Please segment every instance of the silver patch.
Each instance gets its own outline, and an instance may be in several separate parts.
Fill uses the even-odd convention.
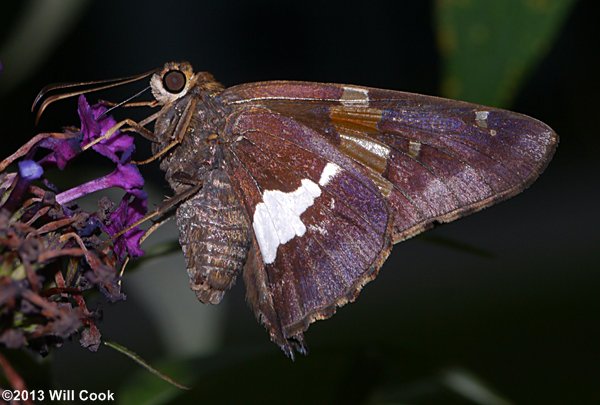
[[[360,88],[345,86],[343,88],[343,92],[340,101],[342,105],[349,106],[369,106],[369,97],[368,90]]]
[[[409,146],[408,153],[412,158],[416,158],[419,156],[421,148],[421,143],[419,142],[413,141],[409,141]]]
[[[375,141],[370,141],[366,139],[362,138],[354,137],[343,134],[340,133],[340,137],[345,140],[352,142],[356,144],[362,148],[376,155],[385,159],[389,157],[390,152],[390,148],[385,145]]]
[[[488,126],[487,120],[489,115],[489,111],[476,111],[475,114],[475,120],[477,125],[482,128],[487,128]]]

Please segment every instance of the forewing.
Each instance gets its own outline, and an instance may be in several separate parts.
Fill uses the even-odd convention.
[[[373,279],[389,252],[391,244],[392,221],[385,198],[359,165],[325,140],[322,135],[295,120],[263,108],[251,108],[229,117],[226,133],[236,140],[225,149],[225,159],[230,176],[244,202],[253,230],[253,245],[244,272],[248,300],[260,320],[265,324],[273,339],[290,356],[293,348],[303,352],[303,333],[314,320],[326,318],[334,313],[336,307],[354,299],[364,284]]]
[[[535,180],[550,160],[557,144],[557,136],[548,126],[530,117],[504,110],[434,97],[355,86],[298,82],[265,82],[238,86],[226,90],[222,96],[223,102],[233,106],[264,106],[294,119],[313,129],[352,160],[367,169],[367,174],[387,200],[394,214],[394,242],[399,241],[420,232],[435,222],[446,222],[486,207],[520,192]]]

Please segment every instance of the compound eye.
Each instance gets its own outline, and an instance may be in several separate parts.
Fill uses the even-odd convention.
[[[166,73],[163,77],[163,87],[169,92],[175,94],[181,92],[184,88],[186,84],[186,77],[182,71],[176,70],[171,70]]]

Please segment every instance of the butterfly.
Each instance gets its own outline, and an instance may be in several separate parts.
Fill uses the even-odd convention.
[[[307,354],[304,334],[312,322],[331,317],[338,308],[356,299],[364,285],[376,278],[393,245],[440,223],[449,222],[516,195],[530,185],[548,165],[559,141],[555,132],[544,123],[524,115],[500,109],[429,96],[351,85],[289,81],[268,81],[225,88],[206,72],[195,72],[188,62],[171,62],[138,78],[151,76],[152,105],[161,109],[140,124],[127,119],[127,124],[151,140],[154,155],[175,195],[177,225],[191,287],[200,301],[217,305],[239,276],[243,277],[248,303],[275,343],[292,359],[295,352]],[[154,120],[153,132],[145,127]]]

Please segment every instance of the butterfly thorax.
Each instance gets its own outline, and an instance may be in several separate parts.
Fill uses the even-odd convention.
[[[175,192],[180,192],[200,181],[206,174],[222,165],[222,141],[217,129],[222,127],[226,113],[223,107],[217,107],[212,94],[200,89],[194,89],[185,96],[164,108],[155,125],[155,134],[158,140],[153,146],[153,152],[158,153],[170,147],[161,162],[160,168],[166,173],[166,180]]]

